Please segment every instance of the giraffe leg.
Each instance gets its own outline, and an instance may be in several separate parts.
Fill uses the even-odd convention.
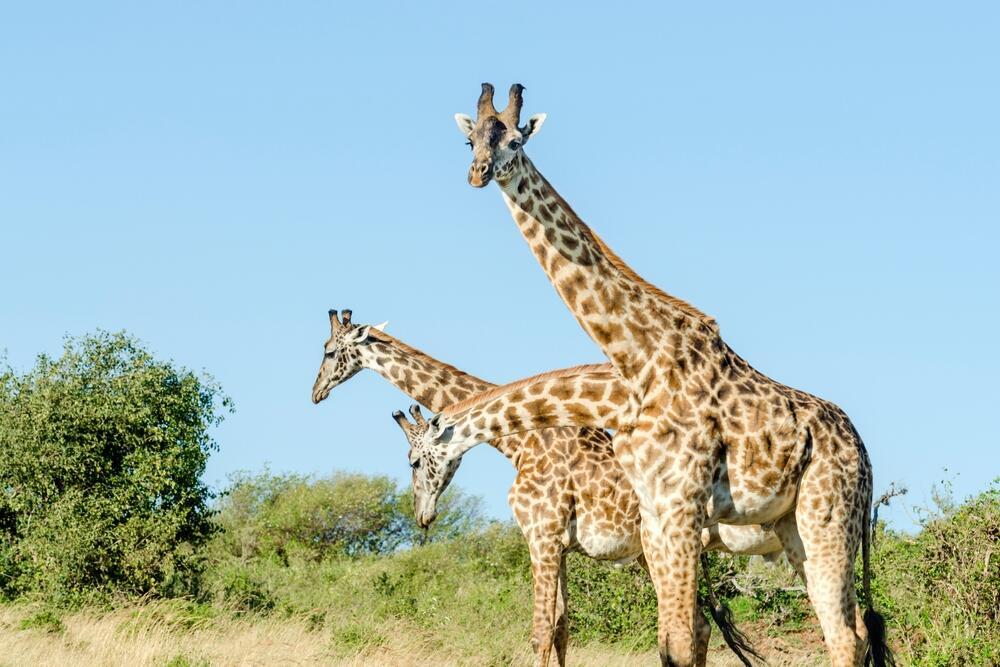
[[[701,546],[700,523],[701,515],[691,512],[684,516],[675,511],[667,517],[643,515],[643,548],[650,575],[657,593],[658,613],[658,644],[662,665],[685,667],[696,664],[696,616],[700,616],[696,606],[698,558]]]
[[[555,646],[556,630],[556,618],[562,549],[553,542],[549,543],[531,545],[534,604],[533,614],[532,643],[536,659],[536,667],[546,667]]]
[[[704,616],[700,609],[696,609],[695,616],[695,638],[696,642],[695,657],[695,665],[698,667],[706,667],[708,651],[711,633],[711,625]]]
[[[695,615],[695,665],[698,667],[705,667],[707,660],[707,656],[711,633],[711,625],[704,616],[700,609],[697,609]],[[651,576],[648,563],[643,555],[639,555],[636,562]]]
[[[554,635],[554,642],[557,661],[560,667],[564,667],[566,663],[566,656],[569,638],[568,613],[568,596],[566,562],[566,556],[564,552],[561,556],[556,602],[556,615]]]
[[[854,588],[853,563],[858,541],[852,539],[845,521],[834,521],[838,512],[834,510],[827,514],[795,511],[775,522],[775,530],[782,542],[788,559],[804,582],[812,605],[820,622],[831,663],[835,667],[856,667],[862,663],[867,635],[857,604]],[[810,497],[800,491],[799,507]]]

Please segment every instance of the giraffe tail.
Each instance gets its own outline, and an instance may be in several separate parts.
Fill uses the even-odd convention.
[[[753,667],[746,653],[763,662],[763,658],[752,645],[748,637],[737,628],[736,629],[731,609],[716,598],[709,574],[709,566],[707,554],[703,551],[701,557],[702,574],[708,593],[709,610],[712,617],[722,634],[727,645],[745,667]]]
[[[871,591],[871,578],[870,555],[871,547],[874,541],[874,535],[877,510],[874,516],[867,509],[865,513],[865,519],[862,532],[863,585],[867,609],[862,618],[868,633],[868,640],[864,663],[865,667],[895,667],[895,658],[887,642],[886,624],[883,616],[874,610],[874,602]]]

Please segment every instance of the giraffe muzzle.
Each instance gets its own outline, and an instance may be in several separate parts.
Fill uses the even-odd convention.
[[[492,162],[476,162],[470,168],[468,178],[470,185],[477,188],[481,188],[487,185],[491,180],[493,173],[493,166]]]
[[[318,404],[327,398],[337,383],[333,382],[325,382],[321,379],[317,379],[312,392],[312,401],[314,404]]]
[[[420,528],[425,529],[429,528],[437,516],[437,512],[433,511],[424,511],[420,512],[417,518],[417,522]]]

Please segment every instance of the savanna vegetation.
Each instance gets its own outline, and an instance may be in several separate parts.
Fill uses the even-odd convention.
[[[215,495],[199,480],[214,445],[209,432],[231,406],[214,381],[155,359],[127,335],[101,333],[68,341],[60,358],[41,357],[28,372],[0,371],[0,665],[226,665],[249,664],[529,664],[530,577],[525,543],[514,525],[485,520],[477,499],[453,488],[442,501],[438,522],[427,533],[415,527],[409,491],[388,478],[342,473],[308,476],[263,471],[234,474],[228,487]],[[885,613],[900,665],[1000,665],[1000,480],[974,498],[957,503],[943,485],[933,508],[920,511],[920,531],[911,535],[880,524],[874,554],[876,605]],[[574,556],[569,564],[573,665],[655,664],[655,595],[644,573],[634,566],[616,569]],[[820,637],[801,586],[785,564],[714,554],[710,562],[717,595],[728,601],[738,621],[773,664],[826,664]],[[711,664],[734,664],[715,636]]]

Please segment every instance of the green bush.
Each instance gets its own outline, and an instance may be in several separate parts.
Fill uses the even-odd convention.
[[[9,367],[0,370],[0,593],[11,596],[34,591],[68,599],[91,592],[184,593],[192,591],[199,566],[197,550],[211,534],[209,492],[200,479],[209,453],[215,446],[207,431],[220,420],[216,408],[229,405],[212,381],[157,360],[128,335],[103,333],[67,340],[58,359],[41,355],[32,369],[21,375]]]
[[[606,563],[600,563],[579,554],[571,554],[567,561],[570,629],[574,637],[584,642],[601,641],[646,646],[656,645],[657,604],[655,591],[645,570],[634,563],[617,569]]]
[[[921,531],[915,536],[880,529],[874,556],[876,570],[875,591],[876,604],[886,611],[890,628],[890,640],[900,643],[915,663],[930,665],[973,665],[1000,664],[1000,480],[995,480],[987,491],[959,506],[950,500],[950,491],[938,497],[936,510],[925,513],[921,521]]]
[[[215,543],[222,553],[243,559],[276,556],[285,561],[297,557],[318,560],[329,557],[389,554],[404,545],[450,539],[473,530],[483,523],[479,499],[467,496],[456,489],[449,489],[439,502],[439,517],[427,533],[420,531],[413,519],[412,498],[409,488],[400,492],[392,478],[339,472],[319,479],[293,474],[274,474],[266,470],[259,474],[237,473],[232,477],[231,484],[219,502],[217,522],[222,529]]]
[[[227,607],[238,611],[251,612],[266,612],[272,610],[275,606],[275,600],[266,587],[264,583],[245,570],[234,568],[224,572],[219,583],[221,601]]]

